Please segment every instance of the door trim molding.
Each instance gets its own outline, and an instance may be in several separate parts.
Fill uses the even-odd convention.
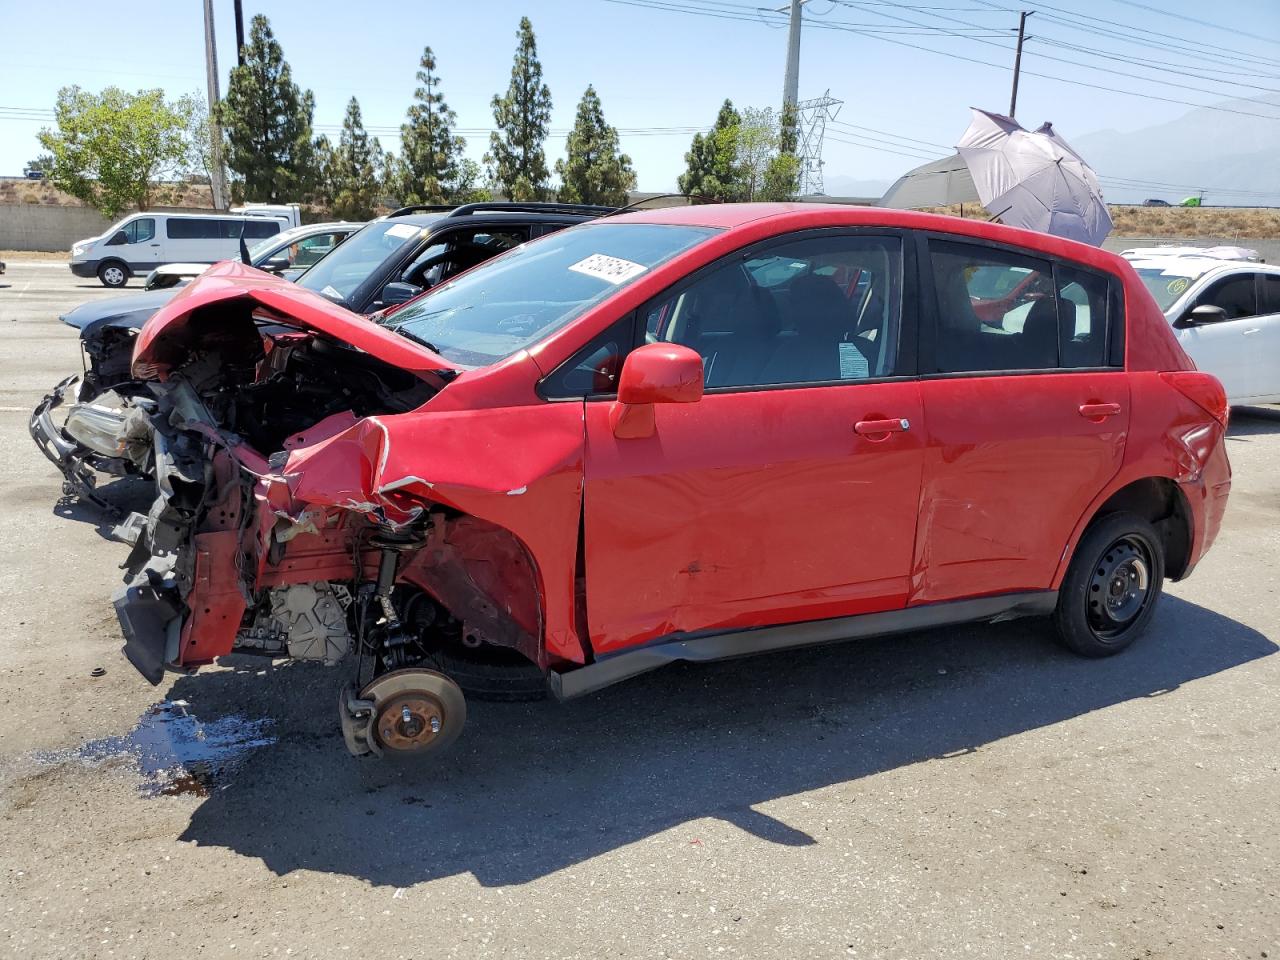
[[[955,601],[948,601],[870,614],[718,633],[678,634],[635,649],[605,657],[587,665],[563,672],[549,671],[548,684],[553,695],[561,700],[574,698],[677,661],[709,662],[792,648],[889,635],[954,624],[1001,621],[1052,613],[1057,601],[1057,590],[1019,592]]]

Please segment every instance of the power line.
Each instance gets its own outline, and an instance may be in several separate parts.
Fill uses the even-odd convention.
[[[1163,40],[1152,40],[1152,31],[1144,27],[1137,27],[1091,16],[1043,2],[1036,2],[1038,15],[1095,36],[1100,33],[1130,42],[1155,48],[1173,50],[1200,61],[1207,59],[1220,59],[1253,61],[1253,66],[1264,65],[1273,69],[1280,68],[1280,60],[1223,47],[1211,48],[1182,43],[1165,34],[1155,34]],[[985,6],[1011,14],[1018,12],[1013,8],[988,0],[976,0]],[[1046,11],[1054,11],[1068,19]]]
[[[1229,33],[1238,36],[1248,36],[1237,29],[1224,26],[1220,24],[1188,16],[1133,0],[1114,0],[1114,1],[1151,12]],[[1274,40],[1258,35],[1255,39],[1279,45],[1280,41]]]
[[[1225,92],[1180,83],[1171,80],[1154,78],[1120,70],[1094,67],[1095,70],[1146,82],[1157,82],[1169,87],[1174,87],[1202,93],[1217,97],[1227,96]],[[1004,45],[977,37],[956,33],[955,36],[988,46],[992,46],[1002,50],[1007,49]],[[1078,60],[1068,59],[1041,52],[1039,58],[1067,64],[1073,66],[1080,66]],[[860,9],[862,3],[858,0],[834,0],[844,6]],[[908,23],[917,23],[889,13],[874,12],[876,15]],[[940,14],[928,14],[931,16],[965,25],[972,25],[967,22]],[[1214,81],[1230,85],[1231,81]],[[1264,88],[1271,92],[1280,92],[1269,88]],[[1273,119],[1280,119],[1280,117],[1267,117]]]

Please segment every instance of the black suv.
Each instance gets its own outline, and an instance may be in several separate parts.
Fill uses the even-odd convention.
[[[611,212],[615,208],[581,204],[485,202],[454,207],[416,206],[403,208],[368,224],[296,280],[299,286],[320,294],[354,312],[368,314],[405,301],[448,278],[517,245]]]

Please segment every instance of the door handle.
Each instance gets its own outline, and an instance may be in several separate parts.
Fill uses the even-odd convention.
[[[860,435],[874,435],[908,431],[910,427],[910,421],[902,417],[901,419],[882,419],[857,421],[854,426],[854,431]]]
[[[1110,403],[1088,403],[1080,405],[1078,409],[1080,415],[1087,419],[1098,419],[1118,415],[1121,411],[1121,404],[1112,402]]]
[[[152,247],[158,247],[161,245],[158,243],[153,243],[149,245]]]

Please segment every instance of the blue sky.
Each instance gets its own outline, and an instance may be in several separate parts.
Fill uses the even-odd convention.
[[[776,106],[780,102],[787,33],[773,15],[754,16],[752,0],[658,0],[748,18],[742,21],[594,0],[544,0],[416,3],[244,0],[245,14],[266,13],[300,84],[316,93],[318,130],[335,137],[348,97],[358,96],[367,126],[390,148],[410,100],[419,54],[428,43],[436,53],[444,92],[463,129],[491,127],[490,97],[507,86],[518,18],[531,16],[554,105],[552,128],[568,129],[583,88],[594,83],[609,121],[624,130],[708,126],[726,95],[739,105]],[[824,152],[828,179],[890,180],[953,144],[968,122],[968,105],[1007,110],[1017,0],[810,0],[802,43],[800,97],[830,94],[844,101],[838,120]],[[1055,0],[1030,19],[1024,69],[1108,88],[1101,90],[1023,74],[1017,116],[1030,127],[1048,118],[1067,139],[1102,129],[1131,130],[1177,118],[1190,107],[1124,95],[1126,89],[1197,103],[1213,103],[1280,86],[1280,79],[1258,79],[1239,59],[1229,75],[1189,54],[1179,67],[1209,76],[1165,75],[1168,80],[1205,90],[1177,89],[1102,72],[1096,67],[1145,72],[1118,60],[1091,60],[1092,68],[1081,65],[1067,43],[1125,58],[1142,57],[1168,64],[1168,51],[1106,35],[1105,30],[1135,29],[1156,42],[1272,59],[1280,77],[1280,0],[1065,0]],[[29,111],[50,110],[60,85],[162,87],[173,96],[204,89],[202,7],[199,0],[112,4],[0,1],[0,174],[16,174],[38,151],[35,132],[51,119]],[[636,165],[641,190],[673,190],[691,134],[623,132],[622,143]],[[232,0],[215,0],[223,86],[235,56]],[[480,158],[488,135],[468,133],[469,153]],[[1091,17],[1096,30],[1073,29],[1060,21]],[[550,162],[563,155],[564,137],[548,142]],[[1000,64],[999,68],[954,59],[954,55]],[[1218,30],[1170,14],[1221,24]],[[940,27],[970,36],[936,33]]]

